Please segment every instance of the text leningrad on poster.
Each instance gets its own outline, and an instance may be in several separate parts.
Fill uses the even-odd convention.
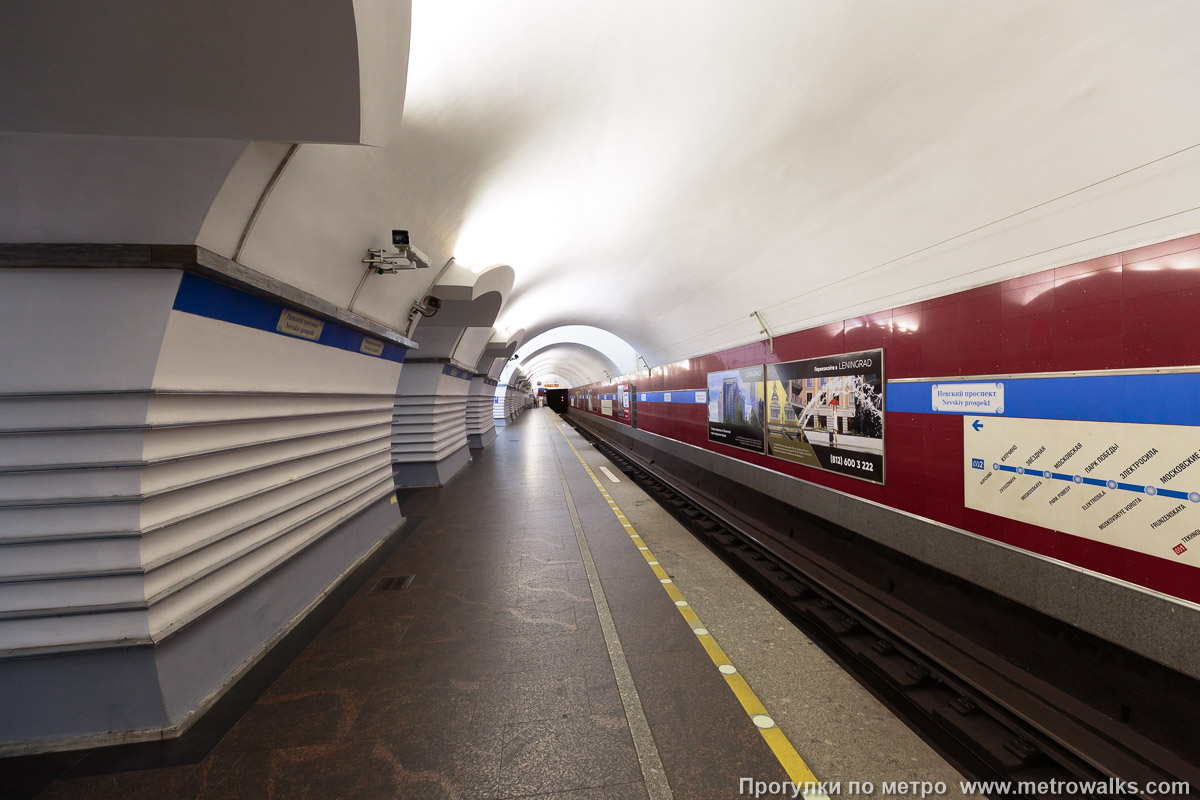
[[[756,366],[707,373],[708,424],[708,437],[711,441],[763,453],[763,366]]]
[[[765,375],[765,410],[768,454],[781,459],[878,483],[884,483],[884,413],[883,354],[882,349],[767,365]]]

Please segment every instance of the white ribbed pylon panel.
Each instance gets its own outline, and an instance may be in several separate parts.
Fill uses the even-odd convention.
[[[467,444],[465,419],[467,396],[409,395],[395,398],[392,433],[392,452],[396,463],[438,461]]]
[[[487,437],[494,429],[493,406],[493,401],[498,382],[481,375],[472,378],[466,412],[466,431],[469,436]]]
[[[143,394],[0,397],[0,451],[6,455],[0,470],[0,655],[145,643],[197,617],[392,489],[389,450],[391,395]],[[61,418],[62,409],[80,412],[72,424]],[[46,410],[41,418],[28,412],[35,403]]]
[[[533,395],[522,389],[514,388],[510,386],[505,389],[505,417],[510,420],[514,419],[518,416],[525,410],[533,404]]]
[[[436,463],[467,446],[466,414],[470,381],[470,372],[436,362],[406,363],[401,374],[395,398],[391,440],[392,459],[396,463]]]
[[[505,394],[505,415],[507,419],[511,420],[515,418],[520,411],[520,393],[515,389],[508,387]]]
[[[179,274],[62,274],[8,275],[17,296],[35,297],[78,328],[77,337],[36,337],[19,376],[0,375],[0,657],[155,643],[249,587],[364,508],[392,492],[390,445],[394,387],[401,365],[169,309]],[[113,308],[130,321],[131,334],[115,337],[105,315]],[[131,298],[110,304],[87,281],[101,278],[99,289]]]

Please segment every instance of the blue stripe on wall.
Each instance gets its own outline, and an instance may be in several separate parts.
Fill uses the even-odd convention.
[[[706,393],[704,389],[686,390],[673,390],[669,392],[641,392],[637,393],[638,402],[659,403],[705,404],[707,399],[697,399],[697,392]],[[671,395],[670,401],[666,400],[667,393]]]
[[[669,392],[636,392],[636,398],[639,403],[659,403],[706,404],[706,390],[702,389],[688,390],[673,390]],[[597,400],[607,399],[617,401],[617,394],[598,394],[593,396]],[[575,394],[574,397],[585,398],[585,394]],[[665,400],[668,393],[672,396],[670,401]],[[697,399],[697,392],[701,393],[701,398]]]
[[[272,333],[278,335],[344,350],[366,356],[403,363],[408,349],[389,341],[382,340],[383,348],[381,355],[362,353],[361,348],[365,340],[374,338],[330,320],[322,319],[323,327],[319,338],[315,341],[276,331],[280,317],[286,306],[194,274],[184,272],[173,308],[179,311]]]
[[[1000,379],[1004,386],[1004,409],[998,416],[1027,418],[1181,425],[1200,425],[1200,373],[1173,373],[1169,374],[1119,375]],[[961,383],[993,382],[994,378],[975,381],[887,382],[887,410],[893,412],[964,415],[972,412],[934,411],[932,407],[932,385],[946,386]]]

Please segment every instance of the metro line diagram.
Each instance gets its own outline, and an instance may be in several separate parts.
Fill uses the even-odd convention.
[[[1189,548],[1186,543],[1200,534],[1200,490],[1162,484],[1193,479],[1190,468],[1199,462],[1194,426],[999,417],[984,418],[964,416],[964,504],[969,508],[1166,559],[1197,563],[1200,548]]]

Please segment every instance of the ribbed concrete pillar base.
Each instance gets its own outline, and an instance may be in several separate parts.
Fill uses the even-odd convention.
[[[468,434],[468,446],[473,449],[481,449],[487,447],[496,439],[497,435],[494,425],[485,432],[481,434]]]
[[[151,645],[0,660],[0,684],[4,689],[4,713],[0,715],[0,757],[171,738],[189,727],[338,584],[375,553],[388,546],[405,521],[391,496],[378,500],[328,533],[267,575],[177,633]]]
[[[484,375],[476,375],[472,380],[466,409],[466,428],[469,447],[477,449],[484,448],[496,439],[493,408],[497,382]]]
[[[396,487],[407,488],[438,486],[443,485],[471,461],[469,446],[465,444],[440,460],[436,461],[397,463],[393,465]]]

